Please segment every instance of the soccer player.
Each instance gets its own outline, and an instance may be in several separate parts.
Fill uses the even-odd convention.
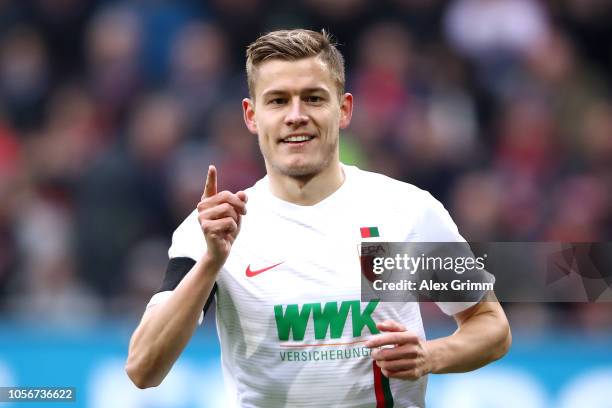
[[[214,296],[216,300],[217,331],[220,339],[223,374],[229,397],[240,407],[423,407],[428,373],[464,372],[475,369],[504,356],[511,342],[509,326],[502,308],[490,292],[478,302],[437,302],[442,310],[455,318],[459,327],[452,336],[426,341],[418,303],[360,302],[360,264],[356,245],[372,238],[362,237],[361,227],[377,227],[377,240],[434,242],[463,241],[448,213],[429,193],[402,182],[339,162],[339,130],[347,127],[352,119],[353,95],[344,91],[344,60],[326,33],[298,29],[270,32],[248,46],[246,67],[250,96],[242,102],[244,120],[249,131],[257,136],[268,175],[243,192],[217,192],[217,171],[213,165],[209,168],[201,201],[173,234],[166,275],[159,293],[154,295],[131,339],[126,367],[128,375],[140,389],[159,385],[189,340]]]

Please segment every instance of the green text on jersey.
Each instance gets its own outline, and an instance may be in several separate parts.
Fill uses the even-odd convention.
[[[376,300],[368,302],[365,308],[361,311],[361,303],[358,299],[350,301],[342,301],[339,306],[337,301],[323,303],[307,303],[300,306],[299,304],[275,305],[274,310],[279,340],[288,341],[291,332],[293,341],[303,341],[308,323],[311,317],[314,323],[314,333],[315,339],[319,340],[327,338],[336,339],[343,336],[347,319],[350,311],[352,323],[352,337],[360,337],[365,326],[373,334],[379,333],[372,318],[372,314],[380,301]]]

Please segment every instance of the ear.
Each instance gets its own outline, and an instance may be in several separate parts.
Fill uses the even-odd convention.
[[[257,135],[257,125],[255,120],[255,116],[254,103],[251,99],[245,97],[242,101],[243,116],[246,126],[251,133]]]
[[[351,121],[353,109],[353,95],[349,93],[345,93],[342,97],[340,107],[340,118],[339,125],[340,129],[344,129],[348,127]]]

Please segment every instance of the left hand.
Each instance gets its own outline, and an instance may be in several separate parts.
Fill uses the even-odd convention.
[[[395,378],[409,380],[416,380],[425,375],[431,372],[431,357],[425,342],[414,333],[407,330],[405,326],[392,320],[376,323],[376,325],[381,334],[375,336],[366,342],[365,346],[372,349],[371,354],[377,365],[381,368],[381,372],[388,378]],[[379,348],[380,346],[395,346],[391,348]]]

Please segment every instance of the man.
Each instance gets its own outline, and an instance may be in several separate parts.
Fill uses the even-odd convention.
[[[325,32],[294,30],[272,32],[259,38],[247,49],[247,73],[251,99],[243,99],[244,120],[250,132],[257,135],[268,175],[244,192],[217,192],[217,171],[210,166],[202,198],[196,209],[174,232],[168,269],[162,288],[152,299],[131,340],[126,370],[133,382],[141,388],[156,386],[162,381],[192,335],[201,314],[215,294],[224,379],[230,397],[241,407],[343,406],[350,407],[423,407],[427,373],[463,372],[475,369],[505,355],[511,341],[508,323],[499,304],[493,298],[476,303],[437,303],[445,312],[454,316],[459,326],[455,334],[426,342],[417,303],[360,302],[360,266],[355,247],[363,240],[359,227],[376,225],[383,241],[463,241],[446,210],[430,195],[414,186],[339,163],[338,132],[351,122],[353,95],[344,92],[344,60]]]

